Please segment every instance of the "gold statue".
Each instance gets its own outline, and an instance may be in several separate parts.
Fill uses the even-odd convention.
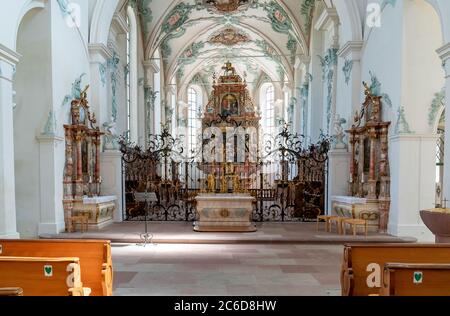
[[[208,176],[208,181],[207,179],[208,185],[208,192],[210,193],[214,193],[216,189],[215,180],[215,175],[212,173],[211,172]]]
[[[80,93],[80,100],[82,104],[87,105],[87,90],[89,89],[90,85],[87,85],[84,90]]]
[[[228,193],[228,184],[227,177],[224,175],[222,175],[221,178],[221,192],[224,193]]]
[[[235,193],[239,193],[241,192],[240,185],[240,180],[238,175],[234,175],[233,178],[233,192]]]
[[[226,65],[221,68],[226,72],[227,75],[229,75],[231,71],[232,75],[235,75],[236,71],[235,72],[235,67],[233,67],[231,62],[229,61],[224,64]]]

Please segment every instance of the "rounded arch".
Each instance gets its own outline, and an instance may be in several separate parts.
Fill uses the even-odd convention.
[[[440,127],[440,124],[441,126],[443,118],[445,121],[445,101],[443,101],[443,104],[439,109],[436,116],[435,121],[432,127],[432,133],[436,133]]]
[[[450,42],[450,6],[448,2],[449,1],[431,0],[423,0],[425,1],[432,6],[439,17],[441,25],[442,33],[442,39],[443,43]]]
[[[179,3],[183,2],[183,0],[173,0],[157,21],[149,37],[145,40],[144,45],[145,57],[151,56],[159,44],[155,42],[158,36],[161,29],[162,24],[165,18]],[[293,13],[286,4],[284,0],[274,0],[288,15],[292,21],[293,31],[297,36],[300,42],[299,45],[303,49],[305,53],[308,52],[309,45],[305,35],[302,31],[302,29],[295,18]]]
[[[269,37],[264,34],[259,30],[252,26],[247,23],[240,23],[239,26],[244,30],[249,31],[256,36],[261,38],[273,47],[277,55],[280,56],[282,66],[285,73],[288,77],[287,81],[293,81],[294,73],[292,67],[289,66],[290,64],[288,59],[282,52],[281,48]],[[167,67],[167,75],[170,81],[175,75],[178,68],[176,62],[187,48],[193,43],[206,34],[211,32],[212,30],[216,30],[222,29],[223,25],[217,23],[213,23],[210,27],[206,29],[202,32],[194,35],[191,39],[189,39],[186,43],[178,52],[174,59],[173,63]],[[198,68],[204,63],[202,62],[198,62],[196,67],[185,77],[188,78],[184,80],[182,86],[191,80],[194,75],[198,72]],[[256,59],[255,60],[265,72],[270,73],[275,78],[275,73],[269,71],[269,69],[261,62]],[[216,55],[212,55],[211,58],[217,57]]]
[[[350,41],[359,41],[363,40],[363,18],[364,18],[361,14],[361,10],[359,6],[364,1],[358,0],[338,0],[334,2],[334,5],[338,14],[341,25],[341,36],[343,43]]]
[[[23,19],[27,13],[34,9],[41,9],[45,8],[47,0],[28,0],[23,6],[21,10],[20,11],[16,24],[14,38],[14,44],[13,46],[16,51],[17,45],[17,39],[20,26]]]
[[[106,46],[108,42],[108,38],[110,31],[111,23],[115,13],[122,8],[125,4],[127,0],[97,0],[94,7],[90,24],[89,39],[89,43],[103,44]]]
[[[203,104],[204,95],[204,91],[203,87],[196,83],[191,83],[187,85],[186,90],[188,96],[191,89],[195,91],[197,97],[197,101],[201,104]]]

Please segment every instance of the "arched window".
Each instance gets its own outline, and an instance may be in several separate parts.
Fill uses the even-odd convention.
[[[188,140],[189,144],[188,145],[190,150],[194,150],[197,146],[197,141],[199,131],[200,133],[201,124],[200,117],[201,119],[202,98],[200,89],[196,89],[195,87],[191,86],[188,90]]]
[[[275,131],[275,90],[273,84],[269,84],[262,87],[262,121],[263,133],[267,134],[274,135]]]
[[[438,127],[438,137],[437,143],[436,166],[436,193],[435,204],[443,207],[444,197],[443,193],[444,179],[444,167],[445,135],[445,111],[441,116],[441,118]]]
[[[130,138],[131,141],[137,143],[138,141],[138,108],[137,104],[138,96],[138,78],[137,70],[138,66],[137,55],[137,22],[135,13],[133,8],[130,5],[127,10],[127,17],[130,30],[127,36],[127,65],[128,69],[127,86],[127,119],[126,123]]]

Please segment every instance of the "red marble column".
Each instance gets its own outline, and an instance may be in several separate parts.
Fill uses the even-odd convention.
[[[376,175],[376,146],[377,132],[375,128],[371,127],[368,132],[368,133],[370,140],[370,157],[369,168],[368,191],[368,199],[375,199],[377,198],[376,191],[376,186],[377,182]]]
[[[81,132],[79,131],[77,131],[76,138],[75,137],[76,143],[76,155],[77,167],[76,180],[80,182],[80,181],[84,180],[82,178],[82,139]]]

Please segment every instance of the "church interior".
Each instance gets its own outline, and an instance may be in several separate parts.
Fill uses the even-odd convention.
[[[446,95],[450,94],[450,0],[1,0],[0,5],[0,285],[1,296],[450,296],[450,203],[450,145],[450,122],[445,121]]]

